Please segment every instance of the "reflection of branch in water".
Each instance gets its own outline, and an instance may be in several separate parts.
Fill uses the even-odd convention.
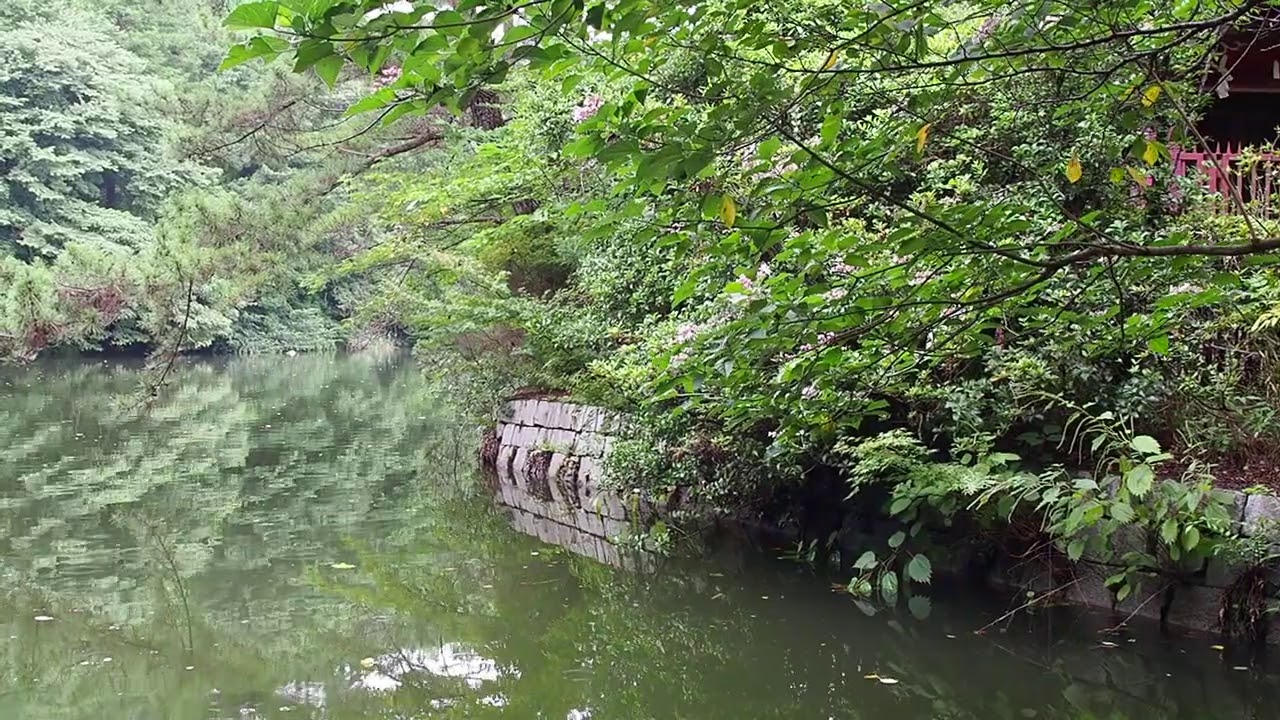
[[[176,588],[183,610],[186,633],[186,639],[183,649],[189,654],[194,654],[193,622],[189,603],[188,594],[179,569],[175,550],[166,542],[164,536],[159,530],[159,525],[143,518],[141,522],[146,532],[146,540],[155,544]]]
[[[1079,582],[1079,577],[1070,582],[1052,589],[1040,595],[1031,597],[1031,599],[997,618],[986,625],[973,632],[976,634],[983,634],[987,630],[1005,620],[1010,619],[1018,612],[1034,605],[1045,599],[1063,591]]]
[[[991,640],[991,645],[1021,662],[1039,667],[1048,673],[1070,683],[1102,688],[1108,692],[1120,695],[1141,704],[1155,709],[1164,710],[1171,709],[1166,705],[1162,705],[1153,700],[1134,693],[1117,684],[1088,679],[1084,676],[1077,676],[1064,669],[1054,667],[1017,652],[995,640]],[[1111,673],[1107,671],[1107,678],[1111,677]]]

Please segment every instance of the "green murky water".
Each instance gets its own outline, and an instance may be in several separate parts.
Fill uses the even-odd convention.
[[[391,358],[270,357],[196,363],[182,368],[164,402],[142,417],[133,409],[141,376],[136,368],[115,363],[54,363],[0,372],[0,718],[173,719],[252,718],[528,718],[618,720],[650,718],[863,718],[867,720],[1001,719],[1206,720],[1280,717],[1280,684],[1259,664],[1224,658],[1204,640],[1166,640],[1145,631],[1099,641],[1100,622],[1063,612],[976,636],[971,632],[1001,614],[1005,606],[934,597],[929,612],[864,614],[809,573],[747,551],[728,552],[701,563],[666,564],[655,576],[628,575],[517,534],[472,491],[471,457],[411,366]]]

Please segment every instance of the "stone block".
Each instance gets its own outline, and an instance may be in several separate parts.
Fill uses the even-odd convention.
[[[603,436],[595,432],[580,432],[575,439],[575,450],[576,454],[598,457],[602,455],[604,447]]]
[[[512,439],[512,445],[519,447],[528,447],[532,446],[536,428],[532,426],[527,426],[521,425],[516,427]]]
[[[567,454],[573,454],[577,436],[574,431],[562,429],[553,429],[548,432],[548,442],[554,450]]]
[[[534,425],[534,412],[536,405],[535,401],[525,400],[517,400],[512,403],[512,422],[524,426]]]
[[[508,445],[500,446],[496,467],[496,473],[500,484],[505,485],[513,484],[514,482],[512,467],[514,456],[517,450],[514,446]]]
[[[1222,589],[1231,585],[1248,567],[1242,563],[1230,560],[1220,555],[1209,558],[1204,580],[1204,585],[1213,588]]]
[[[511,473],[513,484],[522,490],[526,488],[528,480],[527,477],[527,469],[529,454],[529,450],[525,447],[517,447],[512,462],[512,471]]]
[[[1245,535],[1255,537],[1268,532],[1280,535],[1280,498],[1271,495],[1253,494],[1247,496],[1243,514],[1243,530]]]
[[[602,410],[602,418],[599,431],[603,434],[608,435],[619,434],[624,428],[624,417],[622,414],[608,410]]]
[[[621,497],[617,493],[610,491],[599,493],[599,500],[602,504],[603,516],[616,520],[623,520],[627,519],[627,505]]]
[[[579,510],[576,514],[576,525],[586,533],[598,537],[603,537],[605,533],[603,518],[598,514],[584,510]]]
[[[1215,492],[1219,492],[1227,501],[1231,521],[1238,531],[1243,522],[1246,504],[1249,496],[1240,491],[1234,490],[1220,490]]]
[[[1216,633],[1219,629],[1219,615],[1222,593],[1221,589],[1192,585],[1183,585],[1175,588],[1167,619],[1168,623],[1175,626],[1206,632]]]
[[[603,518],[604,530],[604,537],[611,541],[618,539],[626,538],[631,532],[631,524],[626,522],[606,517]]]
[[[573,430],[574,418],[577,405],[570,403],[561,402],[557,404],[554,427],[561,430]]]
[[[516,434],[516,425],[509,423],[503,423],[499,425],[499,431],[500,445],[509,446],[514,444],[514,438]]]
[[[515,405],[515,401],[509,401],[500,405],[497,411],[497,420],[502,423],[512,423],[516,414]]]
[[[587,413],[587,406],[575,404],[565,404],[565,428],[576,433],[582,430],[583,419]]]
[[[1131,552],[1144,552],[1147,547],[1147,536],[1144,529],[1136,525],[1122,525],[1114,532],[1105,546],[1099,547],[1096,540],[1096,534],[1090,536],[1091,540],[1083,556],[1083,560],[1104,565],[1118,565],[1125,554]]]
[[[1138,587],[1123,601],[1114,604],[1115,612],[1120,620],[1131,617],[1153,620],[1159,620],[1168,581],[1158,576],[1145,573],[1137,573]]]
[[[1105,579],[1115,572],[1115,568],[1088,563],[1080,563],[1075,567],[1076,581],[1067,591],[1067,601],[1091,607],[1109,610],[1112,606],[1114,601],[1114,593],[1105,586]]]
[[[562,494],[559,481],[559,477],[569,457],[559,452],[552,454],[547,471],[547,480],[548,488],[552,502],[561,505],[568,504]]]
[[[594,509],[596,497],[599,491],[600,471],[600,463],[597,459],[587,456],[580,457],[578,481],[579,506],[585,509]]]
[[[541,427],[551,427],[551,418],[554,412],[553,403],[543,400],[536,401],[534,412],[534,420],[532,424]]]

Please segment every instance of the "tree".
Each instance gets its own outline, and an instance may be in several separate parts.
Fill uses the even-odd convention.
[[[54,27],[31,20],[0,32],[0,126],[6,130],[0,149],[0,165],[5,169],[0,189],[0,240],[8,255],[25,259],[50,258],[71,242],[104,242],[124,247],[139,247],[152,234],[148,224],[165,194],[197,177],[196,169],[165,153],[167,123],[155,110],[164,88],[146,75],[142,63],[84,16],[69,10],[59,14]]]

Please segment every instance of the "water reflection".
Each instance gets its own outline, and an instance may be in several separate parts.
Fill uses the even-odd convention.
[[[974,636],[1006,607],[963,603],[968,594],[937,589],[930,613],[882,612],[867,616],[801,569],[741,549],[699,563],[667,563],[649,575],[622,571],[517,532],[470,490],[468,445],[410,367],[361,360],[298,357],[194,366],[179,376],[171,399],[147,419],[119,414],[139,378],[127,370],[94,366],[42,367],[0,381],[0,574],[0,717],[80,719],[411,718],[759,718],[1145,720],[1231,720],[1273,718],[1277,679],[1197,640],[1169,640],[1143,631],[1099,643],[1102,624],[1085,615],[1054,611]]]

